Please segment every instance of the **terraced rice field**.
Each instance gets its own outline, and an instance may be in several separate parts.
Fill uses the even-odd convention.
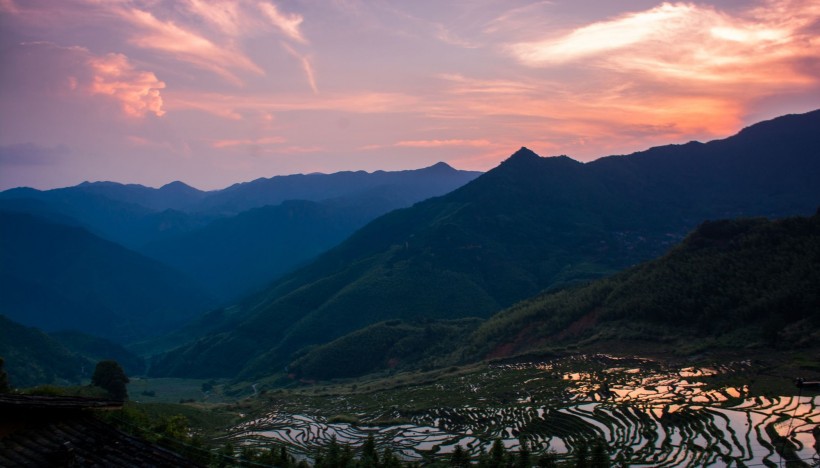
[[[613,458],[626,461],[633,466],[778,466],[782,459],[801,460],[808,466],[820,459],[820,396],[749,397],[747,387],[717,387],[709,381],[725,373],[735,372],[749,363],[737,363],[719,368],[668,369],[653,361],[616,359],[606,356],[585,356],[546,363],[496,366],[422,385],[403,387],[397,390],[321,395],[272,401],[271,412],[235,427],[232,437],[244,444],[267,445],[272,442],[288,444],[297,453],[311,454],[335,437],[340,442],[359,447],[371,432],[379,445],[389,447],[408,459],[421,459],[430,454],[448,454],[459,444],[475,454],[488,449],[496,437],[514,451],[523,439],[537,451],[552,449],[560,455],[571,454],[583,441],[606,440]],[[359,419],[357,424],[328,422],[328,415],[343,413]]]

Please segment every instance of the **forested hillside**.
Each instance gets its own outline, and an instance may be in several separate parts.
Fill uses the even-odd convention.
[[[810,218],[791,218],[775,221],[748,219],[705,222],[680,245],[663,257],[583,287],[541,295],[518,304],[492,317],[475,332],[459,358],[470,359],[502,357],[572,344],[590,345],[599,342],[641,342],[646,352],[656,349],[686,353],[709,347],[741,348],[758,347],[798,349],[815,349],[820,341],[820,213]]]
[[[627,156],[609,157],[585,165],[565,157],[541,158],[524,147],[495,169],[453,192],[380,217],[307,266],[273,284],[267,291],[245,301],[239,321],[229,330],[212,334],[159,360],[154,368],[158,375],[182,375],[205,372],[217,376],[236,375],[238,364],[245,376],[268,373],[288,363],[292,354],[304,346],[328,342],[351,331],[385,320],[423,317],[445,319],[472,316],[486,316],[546,289],[562,288],[605,276],[664,253],[704,220],[743,216],[780,216],[813,213],[820,199],[819,111],[789,116],[757,124],[726,140],[661,147]]]

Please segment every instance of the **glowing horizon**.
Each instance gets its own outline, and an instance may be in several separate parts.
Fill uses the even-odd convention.
[[[820,5],[808,0],[785,0],[669,2],[638,0],[626,8],[601,2],[490,0],[479,2],[367,2],[363,0],[265,0],[185,1],[0,0],[0,22],[3,70],[0,81],[0,190],[21,186],[48,188],[73,185],[86,180],[111,180],[157,187],[177,179],[201,189],[223,188],[237,182],[283,174],[353,170],[394,170],[427,167],[441,160],[459,169],[489,170],[523,145],[544,156],[565,154],[580,161],[643,150],[653,146],[728,137],[748,125],[783,114],[806,112],[820,107]]]

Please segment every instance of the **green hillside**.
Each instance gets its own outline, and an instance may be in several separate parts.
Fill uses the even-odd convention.
[[[327,342],[368,325],[392,319],[484,317],[547,289],[558,289],[600,278],[664,253],[704,220],[743,216],[781,216],[812,213],[820,200],[820,159],[815,148],[820,147],[820,111],[759,123],[726,140],[661,147],[627,156],[605,158],[585,165],[565,157],[542,158],[523,148],[493,170],[453,192],[380,217],[307,266],[277,281],[268,290],[245,300],[234,324],[156,360],[153,371],[158,375],[220,376],[253,376],[281,369],[301,347]]]
[[[820,213],[810,218],[789,218],[777,221],[754,219],[706,222],[667,255],[584,287],[541,295],[518,304],[492,317],[473,334],[467,347],[459,353],[462,360],[504,357],[567,345],[593,346],[597,343],[638,342],[645,350],[656,349],[686,353],[706,348],[817,348],[820,341]]]
[[[481,323],[481,319],[463,319],[448,321],[436,321],[430,320],[411,322],[396,320],[378,323],[344,336],[324,345],[311,349],[294,361],[287,371],[297,378],[326,380],[335,378],[354,377],[382,370],[402,370],[406,368],[431,368],[442,365],[453,346],[464,344],[470,335]]]
[[[8,374],[10,383],[13,387],[21,388],[44,384],[78,384],[81,378],[89,376],[94,368],[94,362],[70,350],[53,338],[37,329],[23,326],[0,314],[0,355],[5,361],[5,368]]]

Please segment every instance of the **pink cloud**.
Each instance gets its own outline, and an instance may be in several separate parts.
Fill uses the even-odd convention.
[[[534,67],[552,67],[582,62],[584,66],[619,72],[642,73],[648,78],[658,80],[703,81],[710,86],[742,82],[780,87],[816,83],[817,77],[803,74],[792,62],[816,56],[816,43],[803,33],[804,29],[820,19],[817,3],[806,1],[777,1],[769,0],[758,7],[733,16],[709,6],[679,3],[666,3],[648,10],[626,14],[580,27],[559,36],[539,41],[515,43],[507,49],[523,64]]]
[[[48,42],[31,42],[18,44],[6,50],[5,64],[8,68],[4,85],[9,96],[27,96],[31,99],[50,101],[54,100],[77,103],[86,100],[90,97],[97,98],[89,101],[97,103],[110,102],[117,103],[123,114],[129,117],[140,118],[150,115],[163,116],[165,112],[162,91],[166,85],[151,71],[143,70],[134,65],[126,55],[113,53],[97,55],[85,48],[77,46],[65,47]]]
[[[328,93],[323,96],[284,94],[250,95],[235,95],[216,93],[182,92],[184,91],[169,90],[165,93],[167,108],[177,110],[196,110],[231,119],[241,119],[244,113],[251,112],[255,113],[262,112],[266,113],[284,111],[338,111],[356,113],[390,113],[418,105],[419,99],[409,95],[397,93],[353,92],[332,94]]]
[[[292,56],[298,60],[301,64],[309,85],[313,93],[314,94],[318,94],[318,88],[316,82],[314,70],[311,60],[305,55],[299,53],[286,43],[282,43],[282,47]]]
[[[239,140],[235,139],[217,140],[212,142],[211,146],[218,149],[242,146],[262,146],[280,144],[286,141],[283,137],[273,136],[275,137],[267,137],[255,139],[243,139]]]
[[[103,56],[89,55],[87,61],[93,76],[88,89],[91,94],[99,94],[109,96],[119,102],[125,114],[132,117],[142,117],[150,113],[159,116],[164,115],[163,102],[160,90],[166,85],[151,72],[136,70],[124,54],[107,54]]]
[[[250,27],[238,2],[224,1],[214,2],[203,0],[186,0],[186,6],[188,10],[205,20],[208,23],[222,33],[231,36],[237,36],[241,34],[243,29]]]
[[[204,36],[182,27],[171,21],[163,21],[159,19],[150,12],[132,8],[119,10],[119,15],[137,29],[131,35],[130,42],[138,47],[157,50],[172,56],[176,59],[190,63],[200,68],[211,71],[234,83],[238,84],[242,82],[234,70],[239,70],[253,73],[257,75],[265,75],[264,71],[236,47],[218,45]]]
[[[423,148],[452,147],[483,147],[492,146],[493,143],[485,139],[472,140],[466,139],[450,139],[446,140],[411,140],[399,141],[392,146],[400,147]]]
[[[259,2],[258,6],[260,10],[275,27],[286,36],[290,39],[300,43],[308,43],[301,31],[300,26],[303,21],[303,16],[296,14],[289,14],[281,12],[275,4],[264,2]]]

